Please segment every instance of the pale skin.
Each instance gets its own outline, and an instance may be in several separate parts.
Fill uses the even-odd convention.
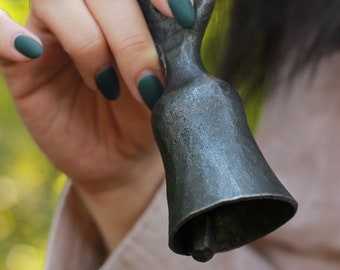
[[[162,71],[154,44],[136,0],[110,1],[86,0],[45,0],[32,0],[30,16],[25,27],[19,25],[0,9],[0,56],[1,70],[5,77],[17,108],[28,130],[41,149],[56,166],[69,177],[90,212],[105,240],[108,251],[112,251],[133,225],[146,207],[164,178],[163,165],[151,131],[150,111],[142,101],[136,86],[139,79],[145,72],[152,72],[164,83]],[[119,77],[121,89],[119,98],[114,101],[107,100],[99,92],[95,83],[95,75],[109,64],[114,67]],[[43,54],[37,59],[29,59],[14,48],[13,41],[15,37],[24,34],[43,44]],[[152,0],[153,5],[164,15],[172,17],[167,0]]]

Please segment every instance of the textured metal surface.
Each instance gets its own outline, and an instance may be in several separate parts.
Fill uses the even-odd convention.
[[[152,113],[152,122],[154,134],[161,152],[166,173],[169,214],[169,246],[176,253],[193,256],[196,260],[204,262],[212,258],[215,253],[229,250],[241,246],[267,234],[282,225],[296,213],[297,203],[278,180],[266,162],[249,129],[241,101],[237,93],[230,85],[207,74],[202,65],[199,54],[202,37],[214,6],[214,0],[195,0],[197,23],[193,29],[183,29],[173,20],[166,18],[154,9],[148,0],[139,0],[165,68],[167,79],[166,91],[155,107]]]

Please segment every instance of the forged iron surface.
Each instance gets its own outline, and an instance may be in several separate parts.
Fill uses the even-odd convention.
[[[192,256],[197,260],[203,262],[212,258],[215,253],[239,247],[267,234],[282,225],[296,213],[297,203],[278,180],[266,162],[249,129],[241,101],[236,91],[227,83],[217,79],[205,72],[200,59],[200,49],[202,38],[214,5],[214,0],[195,0],[195,6],[197,21],[193,29],[184,29],[173,20],[165,17],[153,8],[149,0],[138,0],[141,6],[164,66],[167,77],[166,91],[152,111],[152,122],[154,135],[162,155],[166,175],[169,212],[169,246],[175,253]]]

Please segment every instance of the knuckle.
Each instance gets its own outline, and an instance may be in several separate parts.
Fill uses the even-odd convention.
[[[43,21],[44,21],[44,19],[49,17],[50,13],[50,9],[47,7],[51,7],[48,5],[50,4],[48,0],[42,1],[36,0],[32,0],[30,1],[31,7],[31,12],[39,19]]]
[[[77,40],[75,43],[71,43],[67,49],[66,50],[69,54],[77,58],[85,58],[92,57],[103,50],[105,47],[103,40],[100,36],[96,35],[91,35],[90,37],[84,38],[84,36],[82,36],[81,40]]]
[[[150,45],[149,41],[145,36],[136,34],[120,40],[119,45],[119,53],[125,56],[128,56],[138,54],[143,52],[149,49]]]

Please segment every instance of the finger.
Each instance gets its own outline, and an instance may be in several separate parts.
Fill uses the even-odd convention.
[[[119,94],[119,81],[113,66],[113,58],[111,53],[100,28],[85,4],[82,0],[76,0],[42,1],[32,1],[32,10],[41,21],[46,24],[49,29],[57,38],[66,52],[72,59],[80,74],[87,85],[92,89],[98,90],[107,98],[113,100],[117,98]]]
[[[154,103],[160,96],[163,92],[163,88],[162,84],[163,78],[162,72],[157,52],[154,45],[152,38],[145,21],[141,10],[136,0],[113,1],[93,0],[86,0],[87,5],[98,22],[112,51],[119,70],[125,82],[132,93],[138,100],[142,100],[152,109]],[[148,86],[145,91],[146,83]]]
[[[37,58],[42,54],[42,44],[39,38],[29,31],[24,27],[12,20],[6,11],[0,9],[0,58],[4,60],[8,60],[17,62],[22,61],[26,61]]]
[[[169,4],[167,0],[151,0],[151,2],[157,10],[161,12],[164,15],[168,17],[173,18],[173,17]]]
[[[176,21],[182,26],[186,28],[191,28],[194,26],[196,18],[194,7],[194,1],[192,0],[151,0],[151,1],[156,8],[162,13],[167,16],[171,18],[175,18]]]

